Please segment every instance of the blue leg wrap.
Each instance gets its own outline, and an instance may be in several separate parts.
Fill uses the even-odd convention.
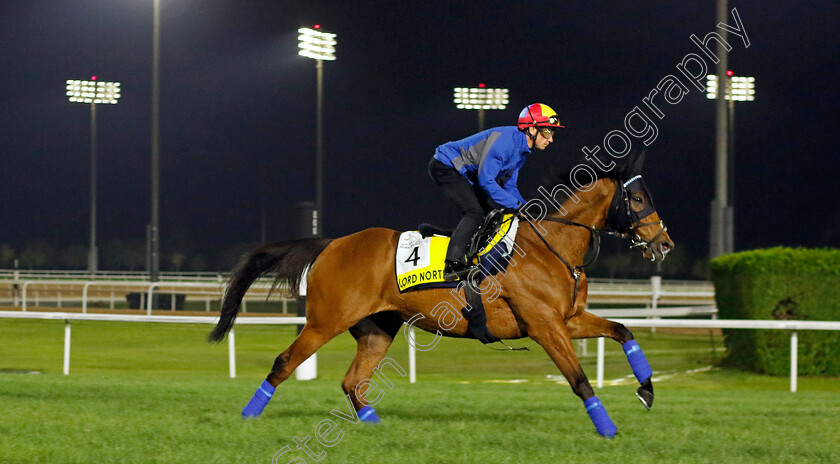
[[[271,386],[268,382],[264,380],[259,388],[255,392],[253,396],[242,411],[243,418],[248,418],[257,417],[262,413],[275,391],[275,387]]]
[[[584,405],[599,435],[609,438],[613,438],[617,432],[617,428],[611,420],[608,414],[597,397],[594,396],[584,401]]]
[[[375,411],[370,405],[366,405],[357,412],[360,421],[370,423],[377,424],[381,422]]]
[[[635,376],[640,383],[642,383],[649,378],[652,377],[653,372],[645,356],[637,342],[635,340],[631,340],[621,345],[627,357],[629,363]]]

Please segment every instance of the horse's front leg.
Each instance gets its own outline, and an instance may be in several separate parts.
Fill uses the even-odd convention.
[[[632,370],[640,385],[637,391],[637,397],[648,410],[652,406],[654,395],[652,383],[652,370],[645,356],[630,330],[623,325],[594,315],[585,311],[581,311],[566,322],[570,337],[574,339],[583,338],[608,337],[613,339],[621,344]]]
[[[543,322],[537,327],[529,328],[529,336],[542,346],[566,378],[575,394],[581,398],[588,413],[599,434],[610,439],[616,434],[617,428],[610,419],[608,414],[598,398],[594,394],[593,390],[577,358],[569,335],[565,327],[561,323],[551,324]]]

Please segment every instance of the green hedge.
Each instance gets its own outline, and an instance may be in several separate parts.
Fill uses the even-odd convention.
[[[710,261],[720,318],[727,319],[796,320],[840,320],[840,249],[809,249],[776,247],[742,252],[722,256]],[[788,375],[790,366],[790,332],[785,330],[757,330],[729,329],[724,331],[727,354],[723,364],[770,375]],[[814,331],[799,331],[799,373],[803,375],[840,375],[840,332]]]

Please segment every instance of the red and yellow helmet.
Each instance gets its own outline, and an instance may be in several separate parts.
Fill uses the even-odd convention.
[[[520,112],[518,120],[518,126],[521,131],[531,126],[539,127],[560,128],[566,127],[560,124],[560,120],[556,112],[550,107],[541,103],[535,103],[526,107]]]

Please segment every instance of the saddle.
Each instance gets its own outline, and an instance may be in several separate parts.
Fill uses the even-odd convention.
[[[467,262],[473,264],[478,264],[480,260],[480,256],[488,251],[499,241],[494,239],[506,221],[512,221],[512,217],[506,220],[506,209],[495,209],[486,215],[483,222],[473,235],[470,242],[467,253]],[[453,229],[444,229],[428,223],[423,223],[418,226],[418,231],[424,238],[436,235],[451,237]]]

